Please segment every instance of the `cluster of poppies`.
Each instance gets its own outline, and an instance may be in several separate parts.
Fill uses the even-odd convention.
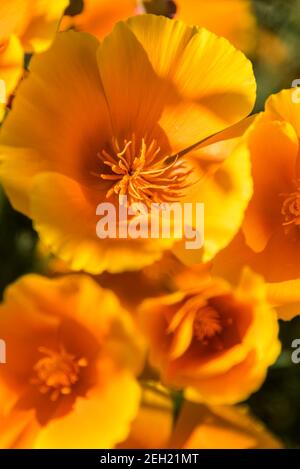
[[[13,208],[30,218],[39,237],[39,249],[49,260],[44,275],[28,274],[7,288],[0,309],[0,337],[7,347],[7,363],[0,365],[0,448],[278,448],[282,444],[250,416],[245,406],[237,406],[262,386],[268,370],[280,356],[279,319],[290,320],[300,313],[300,183],[299,170],[300,106],[292,98],[294,90],[285,90],[268,98],[264,112],[251,116],[256,98],[256,83],[251,63],[245,54],[251,49],[256,26],[248,0],[181,1],[177,2],[85,0],[82,12],[63,15],[69,1],[2,0],[0,6],[0,78],[6,83],[7,101],[3,106],[0,136],[0,181]],[[96,234],[98,204],[106,201],[118,207],[120,194],[136,202],[205,203],[205,239],[202,249],[187,250],[183,239],[99,239]],[[30,66],[23,70],[24,54]]]

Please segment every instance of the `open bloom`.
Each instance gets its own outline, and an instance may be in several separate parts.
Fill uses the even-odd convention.
[[[79,14],[72,16],[66,15],[63,19],[61,25],[61,30],[65,30],[69,28],[74,28],[78,31],[87,32],[101,39],[110,32],[117,21],[123,20],[138,13],[138,0],[83,0],[83,9]]]
[[[10,95],[14,90],[22,75],[23,69],[24,52],[40,52],[46,49],[51,43],[58,28],[58,25],[64,11],[68,4],[68,0],[60,0],[53,2],[48,2],[44,0],[1,0],[0,9],[0,78],[4,83],[0,84],[0,107],[2,104],[2,112],[0,111],[0,121],[3,116],[4,106]]]
[[[110,291],[101,289],[91,278],[83,276],[67,276],[54,281],[35,275],[27,275],[7,289],[3,303],[0,307],[0,332],[7,349],[7,363],[0,368],[0,448],[110,448],[126,438],[139,406],[140,390],[135,378],[143,363],[142,345],[129,314],[122,309],[116,297]]]
[[[265,289],[262,279],[246,270],[238,288],[234,290],[220,279],[210,279],[207,275],[200,276],[193,286],[190,282],[186,291],[184,289],[166,297],[148,300],[141,306],[140,317],[142,328],[150,344],[150,362],[160,373],[163,383],[185,391],[185,395],[192,400],[208,402],[212,404],[231,404],[243,400],[259,388],[265,378],[268,367],[275,362],[280,350],[280,344],[277,337],[278,331],[277,316],[265,300]]]
[[[112,272],[140,268],[153,262],[173,243],[173,239],[100,239],[96,237],[97,205],[108,201],[118,209],[120,196],[128,196],[130,202],[203,202],[210,207],[206,223],[206,242],[203,255],[209,258],[230,241],[239,228],[245,208],[251,195],[251,175],[247,151],[238,147],[228,158],[207,154],[203,158],[193,151],[178,157],[179,152],[239,121],[251,111],[255,97],[255,82],[250,62],[226,41],[205,30],[165,18],[149,15],[140,15],[119,23],[101,44],[88,34],[71,32],[60,33],[51,49],[42,55],[33,58],[29,77],[20,86],[13,108],[1,131],[0,168],[1,180],[14,207],[32,218],[44,244],[76,270],[81,269],[97,274],[106,269]]]
[[[245,263],[259,273],[270,283],[269,290],[270,301],[277,306],[290,305],[290,311],[286,309],[282,311],[281,317],[288,319],[299,313],[300,299],[298,283],[300,276],[300,204],[299,145],[300,131],[299,120],[300,114],[298,89],[285,90],[269,98],[266,104],[265,112],[258,116],[253,125],[248,132],[248,136],[245,141],[249,148],[251,157],[254,192],[245,215],[241,230],[230,245],[215,259],[215,272],[225,275],[234,281]]]

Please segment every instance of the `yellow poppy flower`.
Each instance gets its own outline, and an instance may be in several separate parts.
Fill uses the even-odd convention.
[[[219,279],[211,279],[209,275],[201,275],[193,286],[189,279],[188,287],[165,297],[147,300],[141,305],[140,316],[141,326],[150,344],[150,362],[160,373],[163,384],[169,385],[179,389],[183,389],[187,398],[212,404],[232,404],[243,400],[259,388],[265,378],[268,367],[276,361],[280,351],[280,344],[278,338],[277,316],[266,301],[266,292],[262,279],[249,271],[245,271],[240,284],[236,290],[232,290],[228,284]]]
[[[82,269],[96,274],[106,270],[117,272],[128,269],[138,269],[154,262],[175,239],[98,239],[96,235],[97,216],[96,209],[101,202],[110,202],[118,209],[120,195],[127,195],[132,202],[204,202],[209,208],[206,220],[206,241],[203,257],[209,258],[230,241],[238,229],[251,194],[251,174],[247,151],[238,146],[227,159],[226,144],[218,143],[223,150],[217,160],[211,155],[202,162],[202,153],[190,152],[188,157],[176,158],[178,152],[236,123],[251,111],[255,97],[256,86],[250,62],[226,41],[205,30],[187,26],[183,23],[151,15],[141,15],[119,23],[101,45],[95,37],[82,33],[68,32],[59,34],[52,48],[44,54],[32,59],[30,75],[21,85],[12,110],[1,131],[0,178],[14,207],[32,218],[44,244],[76,270]]]
[[[0,308],[0,324],[1,338],[5,341],[8,359],[6,364],[0,368],[0,448],[110,448],[126,438],[138,410],[140,395],[140,390],[135,377],[143,365],[142,344],[130,316],[120,305],[117,299],[110,291],[101,289],[91,278],[83,276],[68,276],[53,280],[34,275],[28,275],[9,287]]]
[[[110,32],[117,21],[124,20],[131,16],[135,15],[138,11],[138,0],[83,0],[83,10],[78,15],[70,16],[66,15],[63,19],[61,25],[61,30],[63,31],[72,28],[76,29],[78,31],[87,32],[101,39]]]

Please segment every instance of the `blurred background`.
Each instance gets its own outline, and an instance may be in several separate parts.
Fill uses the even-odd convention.
[[[256,24],[252,45],[248,54],[253,63],[258,85],[258,96],[255,111],[263,110],[266,97],[282,89],[291,87],[293,80],[300,79],[300,0],[252,0],[252,9]],[[291,343],[296,338],[300,338],[300,317],[288,323],[281,323],[281,337],[283,345],[283,351],[279,360],[269,371],[267,379],[262,388],[247,401],[255,415],[259,417],[273,433],[280,437],[287,448],[300,448],[300,365],[291,363]],[[47,266],[47,257],[43,256],[37,242],[37,238],[30,221],[12,209],[0,187],[0,295],[2,296],[6,286],[22,275],[29,272],[46,272]],[[147,11],[154,13],[162,13],[162,0],[147,1]],[[70,15],[78,14],[83,6],[82,0],[74,0],[66,13]],[[172,11],[172,2],[168,2],[169,16]],[[222,21],[222,17],[215,20]],[[215,16],[219,15],[216,9]]]

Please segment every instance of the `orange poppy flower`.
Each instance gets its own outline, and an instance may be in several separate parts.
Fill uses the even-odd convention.
[[[224,150],[221,159],[206,155],[203,162],[197,152],[190,151],[189,156],[177,158],[179,152],[239,121],[251,111],[254,102],[256,86],[250,62],[226,41],[206,31],[164,18],[150,15],[141,15],[117,24],[114,30],[101,44],[89,34],[70,32],[60,33],[51,49],[32,60],[30,75],[21,85],[12,110],[1,131],[0,174],[5,189],[14,207],[32,218],[44,244],[76,270],[82,269],[94,274],[107,270],[114,272],[137,269],[150,264],[161,256],[163,250],[171,246],[175,239],[98,239],[96,235],[97,216],[96,209],[101,202],[110,202],[118,209],[119,195],[128,195],[131,201],[153,201],[204,202],[208,207],[206,222],[206,236],[203,258],[210,258],[230,241],[239,228],[245,208],[251,195],[251,175],[247,150],[238,148],[226,159]]]
[[[245,52],[250,52],[255,48],[256,26],[255,16],[252,10],[251,1],[247,0],[174,0],[177,7],[176,18],[180,19],[189,24],[195,24],[204,27],[218,35],[226,38],[234,45]]]
[[[299,119],[300,114],[299,101],[299,93],[296,88],[292,90],[285,90],[269,98],[266,104],[265,112],[258,117],[248,133],[247,143],[249,148],[252,162],[252,172],[254,184],[254,192],[245,216],[241,231],[227,248],[215,259],[214,272],[235,281],[240,271],[245,264],[264,276],[269,285],[268,292],[270,301],[275,305],[283,308],[280,313],[280,318],[291,319],[295,314],[299,314],[300,298],[297,282],[300,277],[300,226],[299,143],[300,134]]]
[[[7,289],[3,303],[0,307],[0,334],[6,345],[8,362],[0,367],[0,448],[105,448],[113,446],[127,437],[131,422],[135,417],[139,406],[140,390],[135,378],[143,363],[142,344],[128,313],[122,309],[117,299],[110,291],[101,289],[91,278],[83,276],[68,276],[53,280],[29,274]]]
[[[299,262],[295,258],[298,252],[297,241],[300,242],[300,236],[297,236],[300,223],[300,193],[298,186],[297,161],[300,131],[297,119],[299,104],[293,103],[292,91],[285,91],[277,95],[272,96],[267,102],[265,112],[257,120],[252,131],[249,136],[249,146],[251,155],[254,186],[254,192],[246,213],[242,229],[248,246],[256,253],[263,252],[266,248],[271,249],[273,243],[273,256],[276,251],[282,259],[276,259],[277,268],[272,264],[266,277],[271,280],[285,279],[289,276],[296,278],[300,276]]]
[[[109,33],[110,33],[117,21],[124,20],[136,14],[138,10],[138,0],[83,0],[83,10],[77,15],[71,16],[65,15],[61,23],[61,30],[64,31],[70,28],[74,28],[78,31],[87,32],[101,39]]]
[[[187,288],[165,297],[147,300],[141,307],[140,318],[142,328],[150,344],[150,363],[160,372],[162,383],[184,390],[186,396],[192,400],[205,401],[214,404],[232,404],[243,400],[259,388],[265,378],[268,367],[274,363],[279,354],[278,327],[276,314],[265,300],[266,293],[262,279],[249,271],[245,271],[240,284],[236,290],[232,290],[228,284],[219,279],[212,279],[207,275],[200,276],[193,286],[190,280]]]

